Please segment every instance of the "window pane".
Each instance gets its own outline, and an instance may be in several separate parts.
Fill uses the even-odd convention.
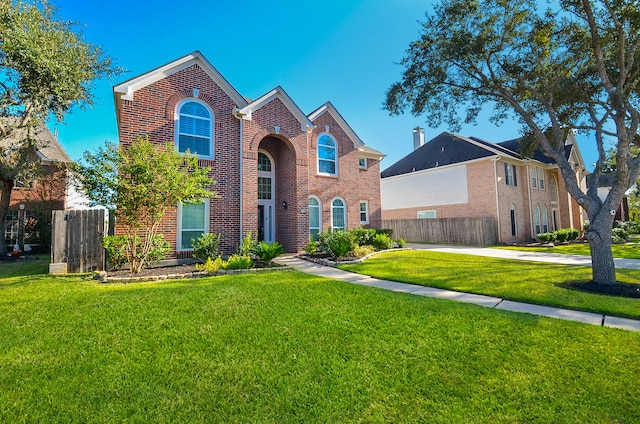
[[[182,207],[182,229],[204,229],[205,225],[204,221],[205,219],[205,203],[199,204],[184,204]]]
[[[181,247],[184,249],[190,249],[193,247],[192,244],[192,240],[195,240],[199,238],[204,232],[205,231],[184,231],[182,232],[181,243]]]
[[[319,163],[319,172],[333,174],[335,174],[335,162],[328,161],[324,160],[320,160]]]
[[[179,152],[183,153],[188,150],[192,153],[196,153],[201,155],[208,156],[210,155],[210,140],[207,138],[203,138],[184,135],[179,135]]]
[[[258,177],[258,199],[272,199],[272,179],[268,177]]]
[[[318,149],[318,154],[319,158],[329,160],[335,160],[335,154],[336,152],[334,147],[327,147],[319,146]]]
[[[260,152],[258,154],[258,171],[271,172],[272,169],[271,162],[268,156]]]

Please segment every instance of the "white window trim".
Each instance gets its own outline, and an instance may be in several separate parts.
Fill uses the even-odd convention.
[[[311,195],[310,194],[309,199],[313,198],[314,199],[318,202],[318,231],[322,233],[322,203],[319,197],[315,196],[316,195]],[[309,235],[312,228],[309,224]],[[309,211],[311,209],[310,205],[309,207]]]
[[[359,203],[359,207],[360,221],[361,224],[369,224],[369,202],[365,200],[361,200]],[[364,204],[366,207],[364,212],[366,216],[366,220],[364,221],[361,219],[363,211],[362,212],[361,206]]]
[[[538,189],[544,191],[546,188],[545,180],[544,175],[544,169],[540,168],[538,170]]]
[[[176,250],[181,252],[186,251],[193,251],[193,248],[183,248],[181,245],[183,228],[182,227],[182,209],[183,205],[179,203],[178,208],[177,225]],[[202,199],[205,206],[204,227],[204,233],[209,233],[209,226],[210,204],[210,199]],[[200,230],[198,229],[186,229],[189,230]]]
[[[534,232],[535,232],[534,236],[537,236],[537,234],[542,233],[541,211],[540,207],[537,203],[534,208]]]
[[[368,169],[368,162],[367,158],[361,157],[359,159],[359,169]],[[364,164],[361,163],[361,161],[364,161]]]
[[[418,211],[417,214],[417,218],[420,219],[436,219],[437,217],[437,215],[436,210],[424,210],[422,211]],[[422,217],[419,215],[424,214],[431,214],[432,212],[433,216],[432,217],[426,216],[428,217]]]
[[[331,200],[331,227],[332,231],[340,230],[341,229],[346,230],[348,229],[347,210],[347,202],[341,197],[336,197]],[[339,228],[335,227],[334,222],[334,204],[333,204],[335,200],[341,200],[343,203],[343,208],[344,228]]]
[[[215,116],[209,105],[202,101],[196,98],[186,98],[177,103],[175,110],[174,117],[174,145],[175,149],[179,152],[179,132],[180,110],[182,106],[186,103],[190,102],[194,102],[200,104],[206,108],[210,114],[210,147],[211,155],[206,155],[198,154],[198,158],[205,159],[214,159],[215,139],[215,132],[214,134],[215,125],[214,124]]]
[[[535,167],[531,167],[531,184],[533,189],[538,189],[538,175],[537,168]]]
[[[338,176],[339,167],[338,154],[338,144],[336,138],[327,132],[322,132],[324,133],[319,134],[316,140],[316,159],[317,173],[318,175],[335,177]],[[321,159],[319,155],[320,150],[319,147],[319,141],[323,136],[327,136],[331,138],[334,142],[335,156],[335,173],[320,172],[320,160],[331,161],[326,159]]]

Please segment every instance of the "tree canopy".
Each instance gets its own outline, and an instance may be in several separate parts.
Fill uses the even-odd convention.
[[[4,235],[4,222],[10,203],[10,197],[16,178],[27,178],[32,171],[37,152],[42,146],[43,141],[37,134],[37,128],[51,117],[59,120],[75,106],[86,106],[92,103],[92,82],[99,78],[116,74],[121,71],[99,47],[85,41],[76,24],[59,18],[55,7],[47,1],[33,2],[25,0],[0,0],[0,119],[0,144],[3,148],[0,158],[0,234]],[[6,251],[3,236],[0,242],[0,255]]]
[[[640,144],[639,126],[640,120],[638,91],[640,82],[640,10],[637,0],[562,0],[552,9],[540,10],[536,0],[442,0],[423,23],[420,39],[411,43],[401,63],[405,69],[401,80],[387,90],[385,106],[392,115],[408,110],[415,115],[424,114],[430,127],[445,123],[455,131],[464,123],[474,123],[481,109],[492,107],[491,121],[498,125],[506,120],[516,118],[522,125],[523,151],[539,147],[558,164],[568,191],[587,212],[590,222],[588,237],[591,245],[594,281],[601,283],[615,283],[615,269],[611,252],[611,211],[617,209],[624,193],[638,178],[640,159],[631,146]],[[592,139],[600,155],[593,172],[599,175],[605,166],[608,143],[614,146],[616,153],[617,181],[603,202],[597,195],[597,181],[584,191],[564,153],[566,130],[581,130]]]

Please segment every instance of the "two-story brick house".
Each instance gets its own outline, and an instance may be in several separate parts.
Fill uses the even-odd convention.
[[[219,196],[193,205],[176,205],[163,219],[162,232],[170,243],[176,259],[191,257],[191,240],[206,232],[221,233],[221,250],[227,254],[234,252],[244,235],[250,231],[261,240],[281,242],[289,253],[301,250],[317,232],[333,228],[353,228],[363,225],[380,227],[381,218],[379,162],[385,155],[366,146],[331,103],[326,103],[310,114],[306,115],[280,86],[252,101],[244,97],[215,69],[201,53],[197,51],[115,86],[114,93],[120,144],[122,149],[140,137],[148,136],[150,141],[161,145],[172,141],[179,152],[189,150],[198,154],[200,165],[211,168],[211,177],[218,181],[214,189]]]
[[[538,149],[530,159],[519,154],[519,141],[516,139],[494,144],[474,137],[465,137],[445,132],[425,143],[422,128],[415,128],[414,133],[414,151],[383,171],[381,176],[383,219],[457,218],[462,217],[493,217],[497,224],[499,241],[505,243],[527,241],[535,238],[537,234],[567,227],[582,229],[583,210],[566,190],[558,165]],[[573,167],[577,179],[584,188],[586,175],[584,163],[573,134],[569,133],[565,145],[565,153]]]

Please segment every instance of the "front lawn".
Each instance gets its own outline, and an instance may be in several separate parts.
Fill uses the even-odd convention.
[[[35,274],[20,276],[0,265],[0,422],[249,422],[272,423],[325,422],[505,422],[604,423],[639,422],[640,335],[636,333],[497,310],[357,286],[293,272],[227,276],[168,282],[102,285],[82,276],[55,277]]]
[[[491,246],[494,248],[509,250],[530,251],[537,252],[552,253],[569,254],[590,256],[590,249],[588,243],[572,243],[570,244],[562,244],[552,247],[546,247],[538,246],[534,247],[522,246]],[[612,251],[614,258],[636,259],[640,259],[640,243],[627,243],[623,244],[614,244],[612,247]]]
[[[581,310],[623,317],[640,319],[640,299],[621,298],[570,290],[559,286],[558,283],[573,281],[587,281],[591,279],[591,268],[547,263],[541,263],[426,251],[404,251],[382,253],[360,264],[339,266],[340,268],[378,278],[478,294],[482,294],[529,303]],[[640,283],[640,270],[625,270],[617,271],[618,281],[628,283]]]

